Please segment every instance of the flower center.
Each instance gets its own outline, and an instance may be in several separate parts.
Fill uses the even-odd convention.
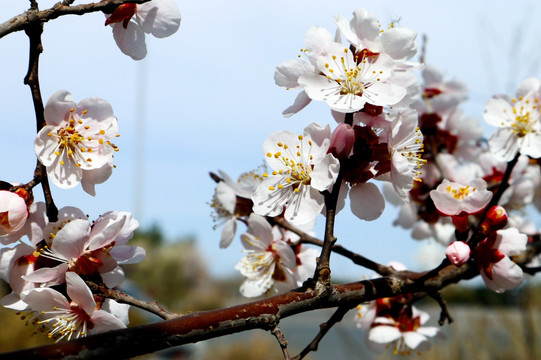
[[[70,111],[70,117],[67,125],[55,131],[56,133],[50,132],[46,135],[56,137],[58,145],[54,153],[57,157],[68,155],[66,156],[75,162],[77,167],[84,165],[87,169],[91,167],[92,157],[87,156],[83,153],[91,153],[102,145],[106,145],[112,147],[114,151],[118,151],[118,147],[109,141],[107,137],[104,129],[97,130],[91,129],[91,125],[85,124],[83,117],[87,114],[87,110],[82,111],[80,114],[76,113],[74,107]],[[60,164],[64,166],[64,161],[60,159]]]
[[[273,154],[271,153],[267,153],[267,157],[273,157],[277,159],[280,159],[285,168],[278,171],[273,171],[272,175],[280,175],[284,178],[277,186],[279,190],[287,186],[291,186],[295,192],[300,192],[299,187],[302,185],[310,185],[311,179],[310,175],[313,170],[313,165],[308,163],[314,158],[311,154],[311,148],[312,144],[311,139],[307,142],[310,148],[305,160],[303,157],[303,136],[299,134],[298,138],[301,142],[296,147],[296,151],[294,151],[286,144],[280,142],[276,143],[278,147],[283,149],[286,154],[284,156],[281,151],[278,151]],[[271,186],[269,190],[275,190],[275,186]],[[263,174],[263,178],[269,175],[267,174]]]
[[[458,188],[454,188],[450,185],[445,189],[450,193],[451,193],[453,197],[457,200],[463,200],[470,195],[470,190],[472,193],[477,190],[476,189],[475,187],[466,186]]]
[[[333,55],[332,57],[334,64],[325,63],[325,66],[331,75],[327,75],[328,79],[336,81],[340,85],[339,94],[344,95],[351,94],[357,96],[362,96],[365,90],[375,82],[380,80],[379,75],[383,73],[382,70],[378,72],[374,70],[370,72],[370,66],[374,63],[377,58],[377,53],[372,53],[366,54],[363,52],[358,64],[354,62],[350,64],[350,57],[341,56],[339,62],[337,56]],[[351,51],[345,47],[344,52],[347,54]]]
[[[513,113],[514,119],[510,125],[514,133],[516,133],[518,137],[523,137],[530,133],[534,133],[535,131],[534,127],[536,123],[538,123],[540,119],[540,114],[538,110],[537,104],[540,100],[536,98],[534,100],[534,104],[532,105],[530,99],[523,99],[521,96],[519,99],[522,105],[513,107]],[[516,99],[512,99],[512,103],[516,103]]]

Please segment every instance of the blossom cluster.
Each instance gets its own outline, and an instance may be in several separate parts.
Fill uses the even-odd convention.
[[[327,216],[328,199],[336,197],[335,211],[342,211],[349,199],[350,211],[361,220],[370,221],[377,219],[385,209],[385,199],[401,208],[394,224],[412,230],[413,239],[434,239],[448,249],[440,255],[456,266],[472,263],[477,267],[487,286],[496,293],[515,288],[523,281],[523,271],[513,261],[537,232],[522,216],[524,209],[533,202],[541,210],[540,171],[541,143],[540,80],[529,78],[521,84],[514,99],[499,94],[488,101],[484,113],[484,121],[499,128],[487,141],[483,139],[481,127],[476,119],[465,116],[460,106],[467,97],[467,90],[461,82],[447,79],[435,67],[415,62],[414,57],[417,53],[416,32],[393,23],[383,27],[366,9],[356,9],[350,21],[340,15],[333,17],[337,27],[335,34],[316,25],[307,31],[304,47],[298,58],[281,63],[275,69],[274,81],[278,86],[298,92],[294,101],[282,114],[287,119],[301,111],[313,101],[321,101],[328,105],[334,121],[330,125],[308,124],[300,136],[284,130],[273,133],[264,141],[262,152],[267,167],[242,176],[236,184],[221,171],[212,205],[217,225],[225,222],[220,247],[227,247],[234,238],[238,221],[249,228],[240,238],[248,253],[236,267],[246,279],[240,292],[248,297],[269,294],[269,289],[284,291],[298,286],[303,279],[293,276],[294,272],[310,274],[299,269],[307,263],[292,260],[303,239],[283,241],[286,231],[277,226],[285,221],[300,233],[310,233],[319,215]],[[382,343],[395,342],[396,353],[427,348],[428,338],[436,335],[437,330],[422,327],[428,316],[411,305],[406,297],[377,300],[361,324],[371,348],[379,350]],[[310,267],[315,267],[315,254]]]
[[[117,303],[113,300],[93,295],[85,280],[112,288],[120,284],[124,278],[124,272],[119,265],[139,262],[146,256],[143,248],[127,245],[139,223],[128,213],[112,211],[105,213],[91,223],[80,209],[73,207],[65,207],[59,210],[57,221],[50,222],[46,214],[46,205],[42,202],[36,202],[27,207],[27,216],[22,227],[0,237],[3,244],[14,244],[15,246],[1,248],[0,253],[0,277],[9,284],[12,291],[1,300],[2,306],[21,312],[32,314],[26,323],[36,325],[38,330],[57,340],[83,336],[93,333],[125,327],[128,322],[128,305]]]
[[[116,288],[123,280],[125,275],[120,265],[140,262],[145,256],[145,249],[127,244],[139,224],[128,212],[108,211],[91,222],[81,209],[74,207],[63,207],[58,211],[51,198],[48,181],[63,189],[71,189],[81,184],[83,190],[92,196],[96,195],[95,185],[103,183],[112,175],[114,155],[119,148],[113,143],[118,136],[118,122],[111,105],[100,97],[87,98],[77,103],[67,90],[59,90],[51,95],[45,106],[36,103],[36,112],[42,107],[42,114],[38,114],[38,132],[34,141],[34,148],[38,163],[33,180],[25,185],[0,181],[0,242],[3,246],[0,250],[0,277],[10,285],[11,292],[0,301],[3,306],[24,313],[21,317],[54,340],[78,338],[90,334],[127,327],[129,305],[119,303],[89,288],[88,282],[106,290]],[[136,60],[142,60],[146,55],[145,32],[162,39],[176,32],[180,25],[180,11],[173,0],[153,0],[141,4],[127,3],[118,6],[111,14],[107,14],[105,24],[112,26],[114,38],[121,51]],[[46,202],[34,202],[32,188],[40,183],[44,186]]]

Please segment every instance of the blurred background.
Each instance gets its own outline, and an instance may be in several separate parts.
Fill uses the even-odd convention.
[[[215,184],[207,173],[221,169],[235,179],[242,173],[262,164],[261,144],[270,133],[285,129],[299,133],[311,122],[335,124],[325,103],[314,103],[287,120],[280,113],[292,103],[296,95],[274,85],[274,66],[296,57],[303,45],[306,31],[315,24],[335,32],[332,16],[339,14],[349,18],[356,7],[366,7],[385,26],[393,21],[418,31],[418,46],[426,33],[426,63],[439,67],[447,76],[464,82],[471,92],[463,108],[466,114],[481,120],[485,102],[495,93],[513,94],[517,85],[528,76],[541,76],[540,10],[534,1],[507,2],[469,1],[439,2],[415,0],[406,2],[387,1],[369,2],[357,1],[281,0],[261,2],[207,0],[178,2],[183,19],[179,32],[166,40],[147,37],[148,56],[138,63],[119,52],[103,14],[63,17],[45,24],[40,70],[41,89],[44,101],[59,88],[69,90],[77,101],[96,96],[109,100],[119,120],[120,132],[115,172],[107,182],[96,187],[97,195],[92,198],[79,187],[70,191],[52,188],[57,207],[76,205],[93,219],[109,210],[131,211],[141,224],[137,241],[147,244],[148,259],[127,271],[131,282],[124,285],[177,311],[208,309],[245,301],[237,296],[240,278],[233,267],[243,257],[239,240],[226,250],[218,249],[220,230],[214,232],[210,206]],[[440,341],[429,358],[504,358],[513,349],[513,358],[536,358],[539,349],[534,346],[539,337],[537,287],[527,287],[502,295],[491,294],[477,281],[467,287],[451,288],[456,323],[445,327],[454,341]],[[23,83],[28,61],[28,41],[23,31],[0,38],[0,118],[3,134],[0,141],[0,180],[27,183],[32,177],[35,161],[34,149],[35,123],[30,93]],[[364,223],[345,211],[339,214],[336,234],[341,244],[378,262],[400,261],[413,270],[428,269],[443,258],[443,248],[429,241],[418,242],[410,238],[409,232],[391,225],[398,211],[389,204],[380,220]],[[250,333],[206,343],[221,349],[219,358],[243,359],[246,339],[261,342],[259,357],[280,358],[279,348],[269,336],[254,339]],[[341,347],[366,359],[361,332],[347,331],[355,327],[347,318],[311,359],[323,358],[326,342],[336,341]],[[330,263],[336,280],[353,281],[371,274],[335,255]],[[26,326],[11,312],[2,312],[1,321],[10,321],[9,333],[0,335],[0,347],[29,346],[28,338],[12,331],[11,322]],[[28,9],[29,1],[0,1],[0,23]],[[314,332],[327,315],[322,313],[320,318],[308,316],[306,329]],[[307,335],[306,341],[289,340],[291,344],[303,346],[315,334],[295,329],[293,322],[290,333]],[[205,344],[188,350],[204,359]],[[491,302],[498,305],[498,311],[476,307]],[[41,10],[51,6],[57,1],[39,0]],[[486,346],[470,340],[474,334],[480,335]],[[136,312],[132,323],[149,321]],[[459,318],[479,317],[474,325]],[[315,230],[320,237],[323,222],[321,218]],[[29,341],[44,342],[43,336],[33,336]],[[476,357],[469,357],[472,351],[488,351]],[[35,192],[36,201],[43,199],[39,187]],[[535,217],[537,228],[541,227],[539,216]],[[495,130],[486,127],[487,137]]]

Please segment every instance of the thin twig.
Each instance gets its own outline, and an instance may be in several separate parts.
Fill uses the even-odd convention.
[[[101,11],[107,13],[111,13],[115,8],[124,3],[132,3],[141,4],[150,0],[109,0],[95,3],[84,4],[73,6],[67,5],[60,2],[56,3],[52,8],[40,11],[37,11],[37,3],[35,8],[18,15],[3,23],[0,23],[0,38],[14,32],[23,30],[29,26],[36,23],[43,23],[61,16],[68,15],[82,15],[88,13]]]
[[[353,252],[341,246],[342,245],[336,245],[331,246],[331,251],[341,255],[349,259],[354,263],[374,271],[380,275],[384,276],[394,274],[396,271],[391,267],[379,264],[359,254]],[[282,217],[278,216],[279,217],[268,218],[272,223],[276,224],[285,229],[293,232],[300,237],[299,241],[293,243],[293,247],[299,244],[310,244],[322,247],[324,242],[312,236],[297,228]]]
[[[179,315],[168,311],[159,306],[156,301],[149,303],[135,298],[125,293],[118,290],[108,288],[90,281],[85,281],[94,294],[114,300],[120,303],[128,304],[134,306],[152,313],[160,317],[165,320],[167,320],[178,317]]]
[[[278,341],[280,345],[284,358],[284,360],[291,360],[290,356],[288,352],[287,347],[288,343],[283,333],[279,327],[277,323],[271,332],[275,337]]]
[[[444,326],[446,319],[450,325],[453,321],[454,321],[449,312],[445,301],[441,295],[441,291],[437,291],[435,292],[429,292],[428,295],[432,297],[435,301],[436,300],[439,305],[441,309],[440,317],[438,323],[440,326]]]
[[[327,333],[334,325],[342,320],[344,315],[352,308],[348,307],[343,307],[338,307],[329,320],[325,323],[320,324],[320,330],[319,332],[308,346],[303,349],[299,354],[292,358],[292,360],[300,360],[304,358],[307,354],[313,351],[317,351],[320,342]]]

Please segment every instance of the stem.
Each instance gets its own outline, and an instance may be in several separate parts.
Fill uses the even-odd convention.
[[[329,267],[331,248],[337,240],[334,234],[334,227],[337,201],[342,181],[342,175],[339,173],[331,193],[325,192],[326,220],[325,232],[323,244],[320,256],[318,257],[315,273],[315,279],[322,282],[327,287],[330,283],[330,265]]]
[[[40,89],[39,78],[39,57],[43,50],[41,39],[43,31],[43,22],[34,22],[25,28],[25,32],[29,38],[30,43],[29,60],[29,65],[27,74],[23,82],[30,87],[35,112],[36,120],[36,128],[38,133],[42,129],[45,123],[43,102]],[[45,167],[38,161],[34,173],[34,182],[40,182],[43,190],[47,212],[47,216],[50,222],[54,222],[58,220],[58,210],[53,200],[49,184]]]
[[[284,360],[291,360],[287,348],[288,343],[283,333],[280,328],[276,325],[271,332],[275,337],[278,341],[280,345],[284,358]]]
[[[342,320],[344,315],[351,309],[348,307],[339,307],[327,322],[320,324],[320,331],[315,337],[310,344],[306,347],[296,356],[291,359],[294,360],[300,360],[304,358],[307,354],[313,351],[317,351],[320,342],[327,333],[334,325]]]
[[[103,285],[99,285],[95,283],[90,281],[85,281],[94,294],[108,298],[116,301],[120,303],[128,304],[134,306],[152,313],[166,320],[178,317],[179,315],[170,312],[160,307],[156,301],[149,303],[137,299],[125,293],[118,290],[108,288]]]

